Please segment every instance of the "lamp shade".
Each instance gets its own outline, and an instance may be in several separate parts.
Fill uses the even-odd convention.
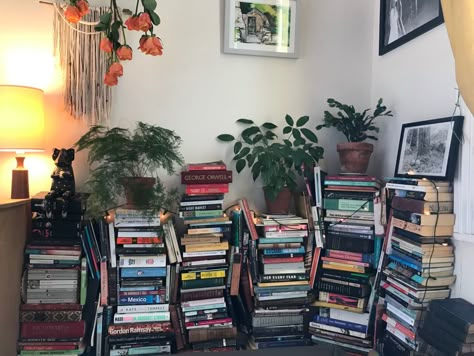
[[[4,85],[0,85],[0,151],[25,152],[31,152],[44,151],[44,92],[40,89],[22,86]]]

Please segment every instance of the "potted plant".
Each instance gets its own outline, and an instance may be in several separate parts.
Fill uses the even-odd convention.
[[[99,125],[92,126],[74,145],[78,152],[88,148],[88,162],[91,167],[87,182],[91,195],[88,201],[88,209],[92,212],[99,212],[117,206],[125,199],[127,205],[147,210],[154,214],[162,208],[169,207],[178,197],[178,190],[166,190],[162,184],[157,174],[157,169],[163,169],[169,174],[173,174],[175,166],[183,165],[183,158],[179,151],[181,140],[173,131],[157,126],[138,121],[133,131],[119,127],[109,128]]]
[[[251,170],[254,182],[259,176],[262,180],[265,199],[269,213],[277,214],[288,213],[291,197],[291,191],[295,189],[297,185],[296,178],[305,172],[305,168],[310,168],[323,157],[323,148],[316,145],[318,141],[316,134],[309,129],[304,127],[309,120],[309,116],[303,116],[295,121],[288,113],[285,118],[286,126],[282,128],[283,139],[279,141],[279,137],[274,131],[277,127],[274,123],[267,122],[259,126],[251,120],[243,118],[235,121],[243,127],[238,138],[230,134],[221,134],[216,138],[223,142],[234,142],[233,147],[234,156],[231,160],[235,161],[237,173],[242,172],[246,167]]]
[[[328,111],[324,111],[324,119],[323,124],[317,126],[316,130],[333,127],[342,132],[348,141],[347,143],[340,143],[336,145],[340,160],[342,173],[351,173],[362,174],[366,173],[371,155],[373,151],[373,144],[365,142],[366,139],[379,140],[374,134],[379,133],[379,128],[374,125],[374,120],[386,116],[393,116],[391,112],[382,104],[383,100],[381,97],[378,101],[375,109],[372,113],[368,113],[370,109],[366,109],[362,112],[357,112],[353,106],[343,104],[331,98],[327,100],[329,107],[339,109],[335,115]]]

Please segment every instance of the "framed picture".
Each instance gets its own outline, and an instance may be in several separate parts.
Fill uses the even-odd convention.
[[[399,143],[395,173],[396,177],[426,178],[436,180],[453,180],[456,165],[458,152],[462,136],[463,116],[454,116],[452,117],[442,118],[425,121],[403,124]]]
[[[247,0],[243,1],[231,0],[225,0],[224,43],[224,53],[266,56],[297,58],[296,46],[297,24],[297,0]]]
[[[379,55],[382,55],[394,49],[415,38],[441,24],[444,22],[440,0],[380,0],[379,47]]]

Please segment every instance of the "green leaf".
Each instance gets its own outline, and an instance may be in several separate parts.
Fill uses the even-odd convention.
[[[235,140],[234,136],[233,136],[229,134],[222,134],[218,136],[217,135],[217,139],[221,141],[227,142],[231,142],[231,141]]]
[[[249,156],[248,154],[246,158],[248,166],[249,167],[251,167],[254,163],[257,156],[255,155],[249,154]]]
[[[243,159],[241,159],[236,162],[236,169],[239,174],[243,169],[244,169],[246,165],[246,161]]]
[[[108,26],[102,23],[100,23],[94,26],[95,31],[101,32],[106,30],[108,27]]]
[[[286,114],[285,119],[286,123],[290,126],[293,126],[294,125],[294,121],[290,115]]]
[[[301,139],[301,135],[300,130],[295,128],[295,129],[292,130],[292,133],[296,140],[297,139]]]
[[[250,153],[250,149],[249,147],[245,147],[232,159],[235,160],[239,160],[243,158],[248,154]]]
[[[145,10],[155,11],[157,4],[155,0],[142,0],[142,3]]]
[[[262,123],[262,127],[267,128],[265,129],[269,129],[271,130],[277,128],[277,126],[276,125],[272,123],[267,122],[263,124]]]
[[[103,24],[108,27],[110,25],[112,18],[112,14],[109,12],[100,16],[100,23]]]
[[[270,131],[267,131],[265,134],[265,136],[268,140],[272,140],[276,138],[277,136],[274,132]]]
[[[262,134],[258,134],[254,136],[253,141],[252,139],[253,144],[255,144],[262,140],[263,139],[263,135]]]
[[[237,123],[248,124],[253,124],[255,123],[251,120],[243,118],[236,120]]]
[[[292,127],[291,126],[287,126],[283,128],[283,134],[288,134],[292,131]]]
[[[290,140],[286,139],[283,140],[284,142],[288,147],[292,147],[292,142],[291,144]]]
[[[297,139],[294,141],[294,145],[297,146],[301,146],[305,144],[305,140],[300,138],[301,139]]]
[[[301,117],[297,120],[296,126],[298,127],[301,127],[305,125],[309,120],[309,116],[303,116]]]
[[[317,137],[311,130],[304,128],[302,128],[301,131],[304,136],[310,141],[314,143],[316,143],[318,142],[318,138]]]
[[[242,144],[240,141],[237,141],[234,145],[233,152],[234,150],[234,154],[238,154],[241,149],[243,145]]]
[[[254,181],[258,178],[261,172],[262,167],[262,163],[259,161],[255,163],[252,168],[252,176]]]
[[[161,22],[161,20],[159,16],[153,11],[147,11],[150,16],[152,23],[156,26],[158,26]]]
[[[244,137],[250,138],[253,135],[261,131],[260,130],[257,126],[251,126],[242,131],[241,135],[244,139]]]

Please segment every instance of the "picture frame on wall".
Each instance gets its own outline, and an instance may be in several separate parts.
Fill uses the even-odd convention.
[[[297,58],[297,8],[298,0],[247,0],[243,1],[231,0],[225,0],[224,43],[224,53],[291,58]]]
[[[383,55],[392,50],[425,33],[443,23],[444,19],[440,0],[380,0],[379,41],[379,56]]]
[[[404,124],[402,126],[397,156],[395,171],[395,177],[416,178],[425,178],[435,180],[444,180],[453,181],[459,148],[462,138],[463,116],[453,116],[449,117]]]

